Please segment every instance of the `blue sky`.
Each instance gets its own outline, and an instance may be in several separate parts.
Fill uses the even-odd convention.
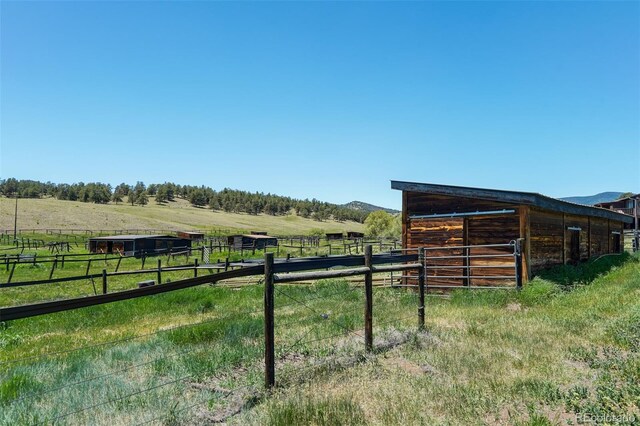
[[[552,196],[585,195],[609,190],[640,191],[640,2],[33,2],[1,1],[0,176],[59,182],[162,182],[227,187],[342,203],[356,199],[396,208],[400,206],[400,192],[390,190],[389,179],[532,191]]]

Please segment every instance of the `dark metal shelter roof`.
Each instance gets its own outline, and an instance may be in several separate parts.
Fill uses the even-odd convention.
[[[148,239],[179,239],[178,237],[165,235],[147,235],[141,234],[143,235],[117,235],[109,236],[91,237],[90,240],[127,240]]]
[[[499,202],[527,205],[564,213],[604,218],[629,223],[633,222],[633,217],[628,215],[601,208],[582,205],[560,200],[537,193],[502,190],[456,186],[436,184],[399,181],[391,180],[391,189],[406,191],[428,193],[438,195],[452,196],[481,199]]]

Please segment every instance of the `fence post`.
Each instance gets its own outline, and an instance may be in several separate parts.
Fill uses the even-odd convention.
[[[17,261],[14,261],[12,264],[11,270],[8,278],[7,283],[10,283],[12,279],[16,266]]]
[[[162,280],[161,273],[162,273],[161,264],[161,260],[159,257],[157,264],[157,284],[161,284]]]
[[[369,271],[365,273],[365,310],[364,314],[365,326],[365,350],[370,353],[373,349],[373,314],[372,310],[373,306],[373,298],[372,263],[372,246],[367,244],[364,248],[364,257],[365,267],[369,268]]]
[[[57,255],[54,261],[53,262],[49,277],[49,280],[51,280],[55,269],[56,269],[58,260]]]
[[[463,250],[465,258],[463,259],[464,263],[464,275],[467,275],[464,279],[464,284],[466,287],[470,287],[471,281],[471,276],[470,255],[470,248],[466,246]]]
[[[422,330],[424,329],[425,321],[425,276],[424,257],[425,251],[422,246],[419,250],[419,262],[421,266],[418,272],[419,299],[418,317],[419,323],[419,329]]]
[[[275,384],[275,358],[274,335],[274,291],[273,262],[274,258],[273,253],[265,253],[264,274],[264,323],[265,345],[265,387],[270,390]]]
[[[521,247],[522,239],[517,239],[515,247],[515,260],[516,266],[515,264],[516,278],[516,288],[519,292],[522,288],[523,282],[522,270],[523,272],[522,257],[522,252]]]
[[[103,269],[102,272],[102,288],[103,294],[107,294],[108,289],[107,286],[107,273],[106,269]]]
[[[88,259],[87,266],[86,270],[85,275],[88,275],[89,273],[91,263],[92,259],[90,259],[92,258]]]
[[[119,268],[122,258],[122,256],[118,258],[118,260],[115,270],[115,272],[117,272]]]
[[[194,258],[194,278],[198,276],[198,257]]]

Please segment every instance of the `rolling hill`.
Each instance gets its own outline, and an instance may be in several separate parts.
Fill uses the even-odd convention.
[[[392,209],[381,207],[364,202],[360,201],[352,201],[341,206],[343,207],[355,210],[362,211],[369,213],[375,211],[382,210],[386,212],[391,214],[395,214],[400,213],[400,211]]]
[[[607,192],[604,192],[593,195],[585,196],[574,196],[559,198],[562,200],[585,205],[593,205],[597,203],[612,201],[617,199],[624,192],[616,192],[611,191]]]

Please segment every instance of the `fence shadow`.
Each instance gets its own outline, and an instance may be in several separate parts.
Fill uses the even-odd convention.
[[[640,258],[633,256],[626,252],[619,254],[611,254],[598,257],[576,265],[562,265],[553,267],[539,272],[535,275],[540,278],[551,282],[566,290],[569,290],[578,285],[588,285],[600,276],[606,274],[614,268],[622,265],[628,262],[639,262]]]

